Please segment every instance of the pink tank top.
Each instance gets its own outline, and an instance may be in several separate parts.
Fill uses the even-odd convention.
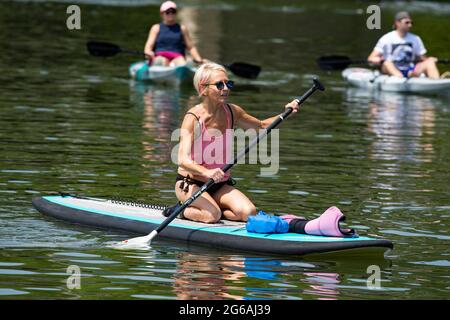
[[[223,107],[225,111],[227,119],[227,127],[226,132],[216,136],[209,133],[203,120],[203,119],[197,117],[201,128],[201,133],[193,142],[191,149],[191,159],[197,163],[208,169],[222,168],[225,165],[233,161],[232,147],[233,137],[232,130],[233,126],[232,121],[232,116],[228,107],[224,103]],[[231,174],[230,170],[225,173],[224,177],[220,182],[228,180]]]

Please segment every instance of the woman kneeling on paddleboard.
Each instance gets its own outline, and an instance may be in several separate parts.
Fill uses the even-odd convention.
[[[240,191],[235,188],[229,172],[225,173],[220,169],[232,158],[231,144],[233,139],[232,128],[237,127],[244,129],[264,129],[277,119],[278,115],[264,120],[260,120],[248,114],[238,105],[226,103],[234,83],[230,80],[224,67],[214,63],[206,63],[199,67],[194,77],[194,86],[203,101],[189,110],[184,117],[181,128],[178,158],[179,167],[175,187],[177,198],[182,202],[189,198],[206,182],[210,179],[214,180],[215,184],[194,201],[192,205],[186,208],[183,214],[185,218],[196,221],[208,223],[214,223],[220,220],[222,216],[226,219],[237,221],[247,221],[248,216],[256,214],[256,209],[253,203]],[[299,107],[296,99],[285,106],[293,108],[293,112],[297,112]],[[165,211],[165,215],[169,216],[176,207]]]
[[[166,1],[160,6],[160,11],[162,22],[158,24],[154,24],[151,28],[145,45],[144,52],[150,63],[154,65],[161,65],[166,66],[171,65],[176,66],[186,64],[185,53],[185,49],[188,49],[194,60],[198,63],[206,62],[201,56],[191,40],[188,29],[185,25],[181,25],[176,22],[177,5],[171,1]]]

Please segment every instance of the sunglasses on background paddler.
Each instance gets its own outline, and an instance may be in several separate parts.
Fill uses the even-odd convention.
[[[219,81],[215,83],[207,83],[204,85],[215,85],[218,90],[223,90],[225,86],[229,89],[233,89],[234,85],[234,81],[230,80],[226,80],[228,81]]]
[[[165,14],[169,15],[167,14],[176,14],[177,12],[177,10],[172,8],[171,8],[167,10],[166,9]]]

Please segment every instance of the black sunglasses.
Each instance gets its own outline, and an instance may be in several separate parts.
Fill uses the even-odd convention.
[[[207,83],[204,85],[214,85],[216,86],[218,90],[223,90],[225,86],[226,85],[228,89],[233,89],[234,85],[234,81],[230,80],[226,80],[228,81],[219,81],[215,83]]]
[[[176,14],[177,10],[172,8],[167,10],[164,12],[167,14]]]

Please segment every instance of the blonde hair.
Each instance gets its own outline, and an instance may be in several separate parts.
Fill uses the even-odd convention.
[[[204,89],[206,88],[205,85],[210,79],[213,72],[223,72],[227,74],[225,67],[216,63],[209,62],[209,63],[202,64],[197,70],[194,76],[193,80],[193,84],[195,88],[199,95],[200,96],[201,96]]]

